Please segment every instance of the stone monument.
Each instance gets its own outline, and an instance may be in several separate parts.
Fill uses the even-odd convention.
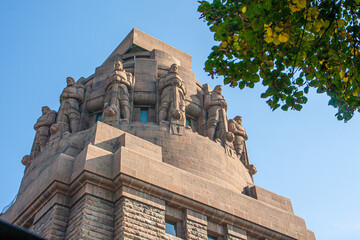
[[[115,50],[91,76],[76,80],[68,78],[66,87],[60,97],[60,106],[55,124],[55,113],[46,107],[35,126],[36,134],[31,156],[24,157],[23,162],[27,165],[16,201],[0,218],[11,223],[27,229],[49,239],[193,239],[244,240],[287,239],[312,240],[316,237],[306,226],[305,221],[295,215],[289,199],[254,185],[252,176],[257,170],[250,162],[246,146],[247,134],[239,116],[229,121],[227,114],[227,108],[231,101],[226,102],[220,85],[211,90],[209,85],[198,82],[192,70],[191,56],[137,29],[133,29]]]
[[[57,119],[57,122],[65,125],[67,130],[72,133],[77,133],[80,129],[80,103],[82,103],[84,98],[84,91],[83,87],[79,84],[75,83],[75,80],[71,77],[66,78],[67,86],[63,91],[60,97],[60,107]]]
[[[119,60],[114,61],[114,70],[111,76],[107,80],[105,87],[105,93],[106,91],[104,102],[103,122],[115,127],[119,127],[120,121],[123,123],[129,123],[130,119],[130,97],[129,90],[131,90],[133,84],[132,81],[132,74],[124,71],[122,62]]]

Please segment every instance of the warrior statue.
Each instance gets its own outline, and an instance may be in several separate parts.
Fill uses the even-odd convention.
[[[67,83],[67,87],[63,91],[60,97],[60,101],[61,105],[59,111],[57,121],[58,124],[61,123],[67,126],[69,132],[74,133],[78,132],[80,129],[80,103],[82,103],[84,98],[84,88],[81,84],[76,84],[74,79],[71,77],[66,78]]]
[[[185,100],[186,90],[185,85],[183,81],[180,77],[178,73],[178,64],[172,64],[170,68],[169,73],[165,77],[160,79],[159,84],[159,91],[161,95],[159,114],[159,122],[162,123],[168,121],[173,124],[179,125],[184,127],[186,122],[185,111]]]
[[[233,133],[235,136],[234,143],[233,141],[234,147],[234,148],[238,156],[242,159],[244,156],[246,145],[245,147],[245,142],[248,138],[248,136],[246,133],[245,128],[241,125],[242,121],[242,117],[240,116],[236,116],[235,118],[228,121],[228,123],[229,131]]]
[[[52,110],[47,106],[43,106],[42,109],[42,116],[38,118],[38,119],[35,125],[34,126],[35,131],[36,129],[36,133],[33,145],[31,151],[31,156],[34,157],[43,151],[49,139],[50,133],[50,129],[51,125],[55,123],[56,117],[56,112]]]
[[[130,119],[130,105],[129,101],[130,97],[129,92],[133,86],[133,78],[131,73],[125,72],[122,62],[119,60],[114,61],[114,69],[112,75],[108,78],[105,87],[106,96],[105,94],[104,104],[103,121],[113,126],[118,126],[120,121],[123,123],[129,123]]]
[[[227,104],[224,98],[221,93],[222,93],[222,85],[217,85],[212,92],[206,93],[204,103],[208,118],[207,121],[207,129],[206,133],[209,138],[213,140],[219,139],[225,142],[227,141],[232,142],[233,140],[233,134],[230,132],[228,132],[228,123],[226,114],[227,108]]]
[[[249,163],[249,160],[247,152],[246,143],[245,141],[248,139],[248,136],[245,129],[242,125],[242,117],[240,116],[236,116],[235,118],[228,121],[228,123],[229,131],[233,133],[235,137],[233,142],[234,148],[241,161],[249,171],[250,175],[254,175],[257,171],[255,166]]]
[[[55,123],[56,117],[56,112],[52,110],[47,106],[43,106],[42,109],[42,116],[39,117],[35,125],[34,126],[34,130],[35,128],[36,132],[33,144],[31,151],[31,154],[23,157],[22,162],[26,167],[32,160],[34,158],[41,152],[43,151],[46,146],[47,142],[49,141],[50,133],[50,127]]]

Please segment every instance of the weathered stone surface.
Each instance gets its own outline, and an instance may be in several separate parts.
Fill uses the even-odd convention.
[[[116,202],[115,223],[115,238],[113,238],[117,240],[124,239],[165,239],[165,214],[164,210],[158,209],[136,201],[124,197]]]
[[[75,205],[72,206],[67,229],[66,234],[66,239],[101,239],[108,240],[113,239],[114,225],[114,204],[96,197],[88,195],[84,195]]]
[[[50,131],[51,135],[45,148],[43,139],[36,138],[34,149],[40,153],[24,156],[23,163],[27,165],[16,202],[0,217],[52,239],[207,239],[208,234],[230,240],[291,239],[313,240],[316,236],[306,228],[305,220],[294,215],[290,200],[254,185],[252,178],[255,169],[248,159],[245,142],[247,135],[239,120],[228,120],[226,114],[227,104],[218,85],[213,91],[208,85],[199,84],[192,72],[190,56],[138,30],[134,29],[104,63],[87,79],[81,78],[76,82],[71,78],[66,79],[68,84],[61,95],[61,104],[56,123],[46,125],[46,134]],[[165,222],[168,218],[176,222],[178,237],[165,233]],[[40,118],[34,128],[40,132],[42,119]]]
[[[65,237],[66,230],[70,211],[70,209],[64,206],[58,205],[60,204],[55,204],[51,209],[38,220],[29,228],[36,233],[48,239],[64,239]]]
[[[33,145],[31,150],[31,154],[30,154],[32,158],[36,157],[39,153],[43,151],[49,139],[50,135],[50,127],[55,123],[56,117],[56,112],[52,110],[48,107],[43,105],[42,110],[42,116],[39,118],[34,126],[36,133]]]
[[[185,234],[186,239],[197,240],[207,240],[207,220],[206,216],[203,215],[190,210],[186,210],[186,218],[185,222],[186,236]]]
[[[185,112],[185,100],[186,90],[185,85],[183,81],[180,77],[178,73],[178,64],[172,64],[170,68],[169,72],[164,78],[160,78],[159,83],[159,91],[161,94],[160,100],[159,115],[159,119],[160,123],[166,121],[170,122],[170,124],[174,124],[182,126],[185,126],[186,121]]]
[[[222,95],[222,85],[217,85],[212,92],[208,90],[210,90],[208,86],[206,87],[205,94],[204,106],[207,112],[207,127],[206,134],[210,139],[215,140],[219,139],[219,140],[224,142],[224,143],[233,141],[233,134],[228,131],[228,121],[226,113],[227,109],[227,103]]]
[[[119,126],[121,119],[123,123],[129,123],[130,119],[130,97],[129,90],[131,90],[133,86],[133,78],[131,73],[125,72],[122,62],[119,60],[114,61],[114,69],[112,75],[110,75],[106,82],[105,89],[106,94],[104,101],[104,111],[102,115],[103,121],[115,127]]]
[[[61,103],[59,111],[57,118],[57,122],[63,123],[68,126],[68,131],[72,133],[77,133],[80,129],[80,117],[81,119],[80,110],[80,103],[82,103],[84,99],[84,87],[79,83],[75,83],[75,81],[72,77],[68,77],[66,81],[67,81],[67,87],[63,91],[60,97],[60,103]],[[59,133],[61,134],[65,132]]]

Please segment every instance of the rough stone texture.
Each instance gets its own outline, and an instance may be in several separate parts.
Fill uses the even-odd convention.
[[[233,226],[229,225],[227,225],[227,240],[249,240],[248,235],[247,237],[247,232],[243,230]]]
[[[109,240],[113,239],[114,225],[114,204],[96,197],[88,195],[84,195],[71,209],[71,212],[69,220],[68,227],[66,234],[66,239],[75,239],[98,239]]]
[[[209,87],[198,82],[191,70],[191,57],[184,53],[138,30],[134,29],[104,63],[88,78],[80,78],[75,85],[83,90],[85,97],[76,101],[76,115],[68,103],[62,107],[77,121],[57,124],[58,131],[50,137],[48,144],[27,166],[16,201],[1,218],[17,225],[35,230],[41,234],[55,239],[65,233],[65,239],[181,239],[165,233],[165,218],[174,213],[183,238],[192,239],[206,239],[209,232],[224,239],[255,239],[314,240],[314,234],[306,228],[305,221],[294,214],[290,200],[254,185],[250,171],[241,161],[231,144],[231,134],[227,134],[226,103],[222,97],[214,99],[222,103],[211,111],[215,115],[209,118],[206,114],[204,99],[207,92],[213,92]],[[104,109],[105,85],[113,70],[113,62],[122,59],[125,72],[133,75],[136,81],[133,88],[129,91],[130,121],[125,124],[120,121],[118,128],[99,121]],[[160,103],[159,82],[161,78],[168,76],[170,66],[175,63],[179,68],[176,77],[182,80],[186,94],[180,105],[185,105],[185,118],[191,120],[190,126],[173,129],[171,122],[159,123],[159,111]],[[216,115],[218,110],[223,110],[222,129],[215,130],[214,140],[207,138],[208,123],[220,120]],[[142,109],[147,109],[149,122],[139,122]],[[70,90],[63,96],[68,100],[73,98]],[[223,140],[217,140],[222,134]]]
[[[84,145],[83,150],[74,157],[66,155],[53,159],[36,171],[31,169],[39,166],[38,157],[29,170],[33,174],[34,180],[27,183],[26,187],[22,186],[23,192],[13,206],[2,216],[10,221],[23,226],[35,211],[44,208],[43,204],[47,202],[52,193],[60,191],[71,197],[73,203],[68,203],[63,198],[55,199],[55,203],[60,203],[71,207],[71,214],[66,236],[70,239],[73,238],[90,236],[98,234],[92,227],[94,223],[84,220],[88,219],[87,207],[94,203],[93,199],[107,199],[105,206],[111,205],[123,196],[128,197],[144,204],[164,210],[164,204],[160,201],[166,201],[183,208],[201,213],[205,216],[210,216],[220,222],[229,223],[246,231],[257,229],[254,234],[271,237],[275,239],[314,239],[313,234],[307,230],[304,220],[296,216],[290,211],[284,211],[276,201],[269,201],[258,191],[259,198],[247,196],[223,181],[206,179],[202,177],[164,162],[161,147],[128,133],[105,124],[99,122],[83,136],[91,143]],[[23,212],[19,211],[26,198],[28,204],[33,203]],[[59,143],[71,141],[76,135],[72,137],[63,139]],[[45,182],[50,176],[57,181],[53,183]],[[108,239],[111,235],[109,230],[103,234]],[[32,194],[25,189],[36,189]],[[83,232],[79,231],[81,225],[85,226]],[[103,207],[96,207],[94,213]],[[121,192],[115,190],[121,186]],[[48,192],[43,195],[39,194],[44,191]],[[36,182],[35,178],[43,183]],[[79,136],[85,133],[79,132]],[[280,195],[277,201],[281,201]],[[265,202],[258,200],[262,198]],[[30,174],[27,179],[31,179]],[[217,144],[209,140],[213,144]]]
[[[116,210],[115,215],[116,215],[115,222],[115,240],[132,239],[165,239],[165,211],[124,197],[116,202],[115,206]]]
[[[207,220],[206,216],[203,215],[190,210],[186,210],[186,218],[185,223],[186,235],[186,239],[193,240],[207,240]]]
[[[56,204],[45,214],[37,221],[34,223],[31,230],[40,235],[46,238],[51,239],[57,240],[58,239],[64,239],[67,225],[68,217],[69,217],[70,209],[66,207]]]

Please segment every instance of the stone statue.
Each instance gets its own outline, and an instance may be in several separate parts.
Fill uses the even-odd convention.
[[[165,77],[160,79],[159,84],[159,92],[161,95],[159,113],[159,122],[162,123],[169,121],[170,123],[182,126],[185,126],[186,121],[185,110],[185,100],[186,90],[184,82],[180,77],[178,73],[178,64],[172,64],[170,68],[169,72]]]
[[[35,131],[36,129],[36,133],[33,145],[31,151],[31,156],[33,157],[37,156],[40,152],[42,152],[46,145],[49,139],[50,135],[50,129],[51,125],[55,123],[56,117],[56,112],[52,110],[47,106],[43,106],[42,109],[42,116],[38,118],[38,119],[35,125],[34,126]]]
[[[245,141],[248,139],[248,136],[245,129],[242,125],[242,117],[240,116],[236,116],[235,118],[228,121],[228,125],[229,131],[233,133],[235,137],[233,143],[234,148],[241,161],[245,166],[249,172],[251,176],[255,174],[256,174],[257,170],[255,166],[249,163],[249,160]]]
[[[75,83],[75,80],[71,77],[66,78],[67,83],[67,87],[63,91],[60,97],[60,103],[61,105],[59,111],[57,120],[58,124],[62,123],[68,127],[68,131],[72,133],[77,133],[80,129],[80,103],[82,103],[84,99],[84,93],[85,91],[83,86]]]
[[[133,78],[131,73],[125,72],[122,62],[118,60],[114,62],[114,69],[112,75],[108,78],[105,87],[106,96],[105,94],[104,104],[103,121],[113,126],[118,126],[120,121],[123,123],[129,123],[130,119],[130,96],[129,92],[133,86]]]
[[[228,131],[228,124],[226,112],[227,110],[227,104],[224,98],[221,93],[222,93],[222,85],[217,85],[212,92],[207,92],[205,96],[204,104],[207,111],[207,127],[206,134],[210,139],[214,140],[219,139],[225,142],[227,141],[232,142],[234,137],[232,133]]]
[[[240,156],[240,159],[243,155],[244,157],[245,147],[245,142],[248,138],[248,136],[246,133],[245,128],[241,125],[242,121],[242,117],[240,116],[236,116],[235,118],[228,121],[228,123],[229,131],[233,133],[235,137],[233,142],[234,148],[238,156]]]
[[[56,117],[56,112],[52,110],[47,106],[43,106],[42,109],[42,116],[39,117],[35,125],[34,126],[34,130],[35,128],[36,132],[35,136],[30,155],[27,155],[23,157],[22,161],[21,161],[23,165],[27,166],[31,163],[32,159],[36,157],[39,153],[43,151],[47,144],[49,140],[50,134],[50,127],[55,123]]]

